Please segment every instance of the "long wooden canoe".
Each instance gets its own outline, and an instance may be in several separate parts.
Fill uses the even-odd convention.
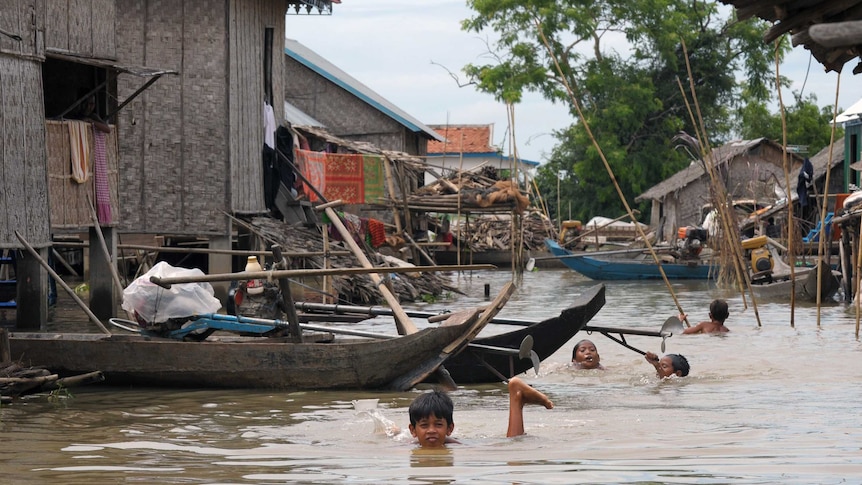
[[[403,376],[414,374],[417,366],[428,367],[428,363],[440,361],[464,348],[486,323],[486,319],[473,318],[457,324],[424,329],[412,334],[388,339],[368,339],[327,335],[309,342],[295,343],[275,338],[256,337],[214,336],[202,342],[190,342],[133,334],[84,334],[14,333],[9,338],[12,358],[26,364],[44,366],[62,375],[71,375],[100,370],[104,375],[106,384],[117,385],[166,386],[196,388],[354,389],[389,388],[392,382],[400,379],[403,386]]]
[[[662,278],[662,273],[654,260],[647,255],[636,259],[610,256],[592,256],[588,253],[575,253],[563,248],[555,241],[546,238],[545,244],[550,252],[569,268],[589,278],[596,280],[623,280],[656,279]],[[668,279],[708,279],[713,275],[717,274],[719,267],[716,263],[702,259],[668,263],[662,262],[661,267]]]
[[[527,335],[533,336],[533,349],[542,362],[556,352],[570,340],[595,316],[605,303],[605,285],[599,284],[588,289],[575,300],[571,306],[565,309],[557,316],[498,335],[477,338],[472,341],[473,345],[445,361],[445,366],[455,382],[459,384],[493,382],[498,382],[503,378],[507,379],[527,371],[533,366],[530,360],[493,352],[482,352],[482,346],[517,349]]]

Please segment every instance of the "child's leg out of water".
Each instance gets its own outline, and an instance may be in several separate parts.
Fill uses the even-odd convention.
[[[541,405],[548,409],[552,409],[554,406],[552,401],[545,395],[532,387],[517,377],[514,377],[509,380],[508,387],[510,404],[507,437],[519,436],[525,434],[523,416],[523,409],[526,404],[534,404]]]

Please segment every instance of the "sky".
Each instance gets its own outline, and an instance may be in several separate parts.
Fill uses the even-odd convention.
[[[398,107],[426,125],[449,124],[493,124],[493,144],[502,147],[505,154],[510,154],[509,123],[505,105],[470,85],[460,87],[467,79],[461,70],[464,65],[490,63],[487,54],[492,33],[481,34],[462,32],[460,24],[472,14],[464,0],[342,0],[341,4],[333,5],[333,15],[287,15],[285,36],[304,44]],[[546,161],[556,143],[553,132],[567,127],[573,121],[566,106],[545,100],[538,94],[526,93],[514,110],[514,145],[520,158],[542,163]],[[803,47],[795,47],[780,67],[780,73],[793,81],[792,87],[782,93],[785,104],[793,101],[792,91],[816,94],[819,106],[831,105],[835,99],[837,72],[825,73],[823,67]],[[862,97],[859,79],[854,79],[851,60],[844,68],[838,105],[840,109],[846,109]]]

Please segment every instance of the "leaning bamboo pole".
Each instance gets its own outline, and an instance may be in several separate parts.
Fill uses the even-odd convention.
[[[751,297],[753,308],[758,326],[762,326],[749,275],[745,267],[744,258],[735,218],[731,213],[733,208],[728,203],[726,197],[726,189],[723,183],[719,185],[717,176],[714,171],[715,166],[711,150],[708,150],[707,158],[703,161],[711,172],[711,180],[717,181],[712,184],[714,195],[718,196],[715,204],[721,220],[722,236],[725,247],[731,254],[733,266],[736,270],[737,283],[744,283],[741,288],[743,301],[745,303],[744,289],[748,290]],[[693,118],[691,109],[688,103],[688,98],[684,96],[703,153],[707,153],[709,143],[697,96],[685,41],[681,41],[688,74],[692,98],[697,116],[697,123]]]
[[[537,18],[535,21],[538,32],[550,56],[566,90],[593,145],[596,149],[620,199],[631,219],[635,221],[635,216],[618,183],[611,167],[591,129],[584,115],[579,101],[561,67],[559,61],[542,29],[541,22]],[[659,258],[640,225],[635,224],[637,230],[647,247],[658,268],[664,282],[680,314],[686,315],[663,269]],[[690,327],[690,322],[685,318],[686,325]]]
[[[776,75],[776,88],[778,93],[778,97],[782,128],[782,156],[786,187],[788,192],[787,201],[788,219],[788,249],[787,253],[789,258],[791,288],[790,299],[790,322],[791,328],[795,327],[795,293],[796,289],[795,272],[795,261],[794,248],[797,231],[795,225],[793,217],[793,207],[792,198],[790,195],[790,186],[789,163],[787,155],[787,137],[786,114],[782,95],[780,78],[779,73],[779,41],[776,39],[774,52]]]
[[[829,187],[831,168],[833,157],[833,145],[835,140],[836,128],[836,123],[832,123],[827,168],[825,176],[823,202],[820,213],[820,222],[821,232],[818,239],[817,290],[816,300],[817,312],[817,326],[820,327],[821,323],[822,296],[820,290],[823,279],[823,266],[820,262],[824,256],[824,247],[827,234],[831,236],[831,232],[827,232],[825,223],[828,201]],[[833,106],[833,121],[838,115],[838,97],[840,90],[840,74],[839,72],[836,82],[835,100]],[[827,259],[827,261],[831,260],[831,252]],[[831,264],[827,266],[831,272]],[[838,209],[836,206],[835,210],[836,214]]]

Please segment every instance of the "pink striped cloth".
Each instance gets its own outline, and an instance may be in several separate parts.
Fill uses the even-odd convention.
[[[94,172],[96,208],[98,219],[100,224],[110,224],[112,221],[112,217],[110,195],[110,186],[108,180],[106,152],[106,133],[94,128]]]

